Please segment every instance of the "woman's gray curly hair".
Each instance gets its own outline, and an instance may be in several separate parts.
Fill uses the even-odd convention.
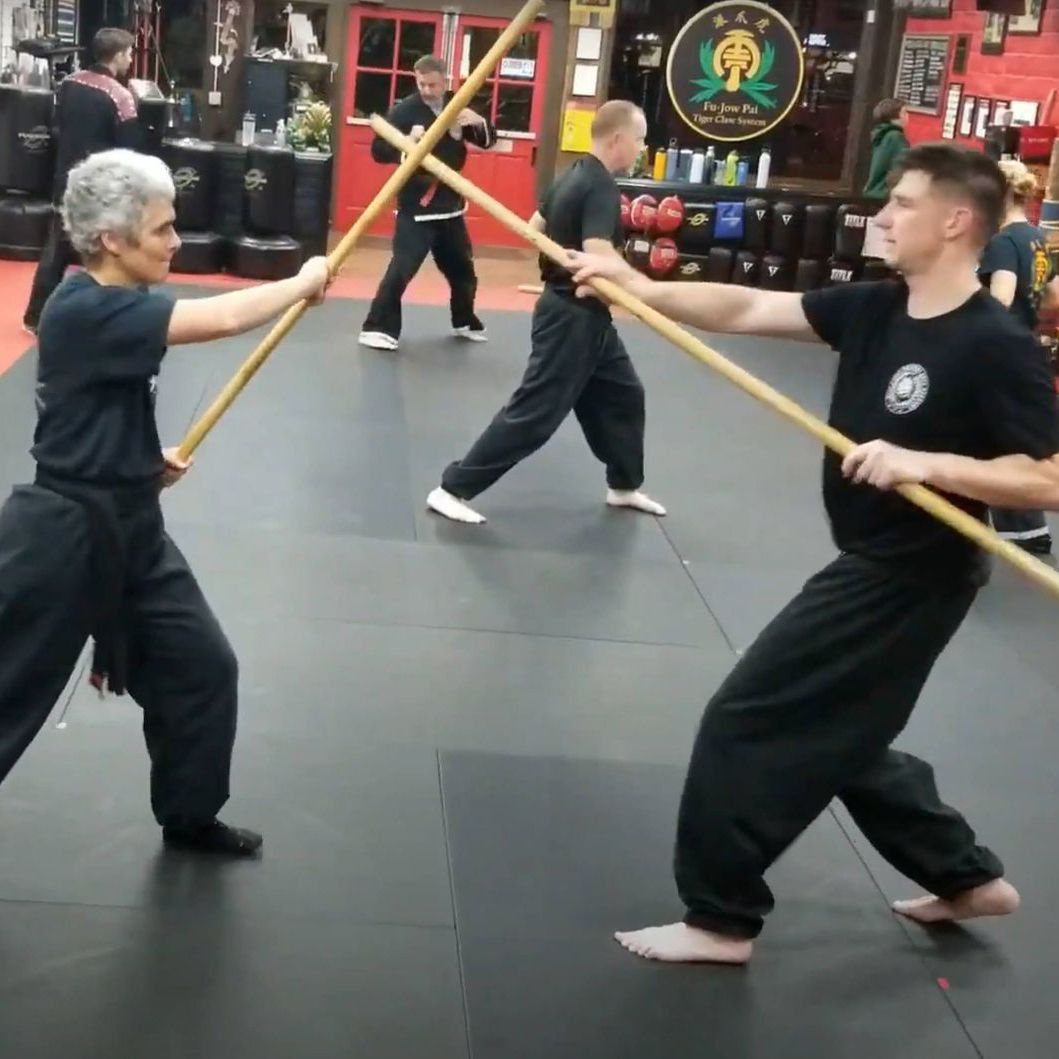
[[[61,209],[63,222],[71,243],[84,260],[92,260],[99,257],[103,250],[102,235],[108,233],[134,241],[140,233],[148,204],[161,199],[172,203],[176,195],[170,170],[159,158],[123,149],[113,149],[92,154],[70,171]]]

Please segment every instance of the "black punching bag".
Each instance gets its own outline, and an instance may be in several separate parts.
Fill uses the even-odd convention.
[[[846,204],[839,207],[836,213],[836,225],[834,251],[835,257],[847,261],[856,261],[861,257],[869,212],[862,207]]]
[[[684,221],[677,238],[678,245],[683,252],[693,255],[706,255],[712,246],[716,212],[716,203],[695,203],[690,201],[685,203]]]
[[[814,203],[807,205],[805,212],[805,230],[801,255],[806,258],[826,259],[833,253],[835,208],[829,204]]]
[[[727,283],[731,281],[732,275],[734,254],[732,249],[727,247],[714,247],[708,252],[706,281],[717,283]]]
[[[216,194],[216,152],[213,144],[205,141],[188,139],[166,142],[162,146],[162,158],[171,170],[176,191],[175,211],[177,232],[210,230],[214,222],[214,205]]]
[[[774,254],[766,254],[762,260],[759,272],[759,281],[762,289],[778,291],[791,291],[793,284],[793,269],[791,260]]]
[[[252,146],[248,149],[247,168],[244,177],[244,218],[247,231],[260,236],[278,236],[289,235],[293,228],[295,176],[295,161],[293,152],[289,147],[271,146]]]
[[[745,286],[758,286],[759,258],[752,250],[739,250],[735,256],[732,274],[732,283]]]
[[[744,246],[748,249],[760,254],[768,250],[772,209],[771,204],[766,200],[759,198],[750,198],[746,200],[744,212]]]
[[[819,259],[800,259],[796,271],[794,288],[796,292],[802,293],[817,289],[823,285],[825,270],[825,262]]]
[[[773,207],[770,246],[771,252],[790,259],[800,257],[804,223],[804,209],[802,205],[784,201],[777,201]]]

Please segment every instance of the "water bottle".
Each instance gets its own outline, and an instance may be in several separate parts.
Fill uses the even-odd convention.
[[[770,171],[771,157],[769,147],[763,148],[759,157],[756,180],[756,187],[760,189],[767,186]]]
[[[714,145],[710,144],[707,149],[704,162],[703,182],[706,184],[712,184],[715,179],[716,165]]]
[[[662,148],[656,152],[654,161],[653,174],[654,180],[659,181],[664,180],[667,161],[667,154],[666,149]]]
[[[705,168],[705,154],[700,150],[696,150],[693,154],[690,167],[689,178],[689,182],[695,184],[703,184]]]
[[[255,115],[251,112],[246,112],[243,117],[241,135],[242,133],[242,145],[248,147],[253,145],[256,129],[256,120]]]
[[[714,167],[714,174],[713,183],[719,185],[723,185],[725,181],[726,164],[724,159],[716,159]]]
[[[749,160],[742,158],[737,162],[736,179],[736,184],[740,186],[744,186],[748,183],[749,169]]]
[[[733,148],[728,155],[725,161],[723,170],[724,176],[723,181],[725,185],[732,186],[735,184],[738,164],[739,159],[737,151]]]
[[[679,163],[680,153],[675,141],[671,141],[671,144],[666,156],[665,181],[670,182],[675,180]]]
[[[287,142],[286,135],[286,128],[285,119],[279,119],[275,130],[274,141],[276,146],[286,146]]]

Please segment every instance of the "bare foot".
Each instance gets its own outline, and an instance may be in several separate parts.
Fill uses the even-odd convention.
[[[950,901],[933,896],[927,896],[916,899],[894,902],[893,909],[896,913],[923,924],[946,922],[955,922],[977,918],[1007,915],[1016,911],[1020,903],[1019,892],[1004,879],[997,879],[967,891]]]
[[[641,491],[637,490],[632,491],[608,489],[606,497],[607,506],[629,508],[660,517],[666,515],[666,509]]]
[[[683,922],[631,932],[618,932],[613,936],[627,950],[646,959],[668,962],[711,962],[729,964],[744,964],[749,960],[752,950],[751,940],[728,937],[692,927]]]
[[[438,486],[427,497],[427,506],[436,513],[453,521],[469,524],[482,524],[487,520],[459,499]]]

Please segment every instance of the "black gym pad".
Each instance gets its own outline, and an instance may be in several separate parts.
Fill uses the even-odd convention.
[[[179,231],[181,245],[173,259],[171,266],[173,273],[210,274],[221,271],[225,263],[226,242],[221,235],[211,232]]]
[[[284,236],[293,228],[295,183],[295,153],[289,148],[277,146],[251,146],[247,153],[247,167],[244,176],[244,222],[247,232],[260,236]]]
[[[0,259],[31,261],[38,259],[47,239],[53,214],[53,210],[50,200],[32,198],[26,195],[9,194],[0,198]]]
[[[742,1059],[778,1059],[792,1055],[896,1059],[918,1053],[942,1059],[975,1059],[975,1049],[949,1011],[946,1000],[830,814],[819,819],[769,875],[778,903],[759,948],[759,962],[744,969],[665,966],[647,963],[623,951],[612,938],[612,931],[669,922],[680,915],[670,874],[674,820],[684,768],[553,758],[522,758],[453,753],[442,756],[442,777],[471,1046],[476,1059],[568,1057],[582,1059],[693,1055],[738,1056]]]
[[[239,277],[266,280],[277,280],[296,275],[302,263],[302,248],[294,239],[286,236],[268,237],[244,236],[230,243],[229,254],[232,272]]]
[[[216,199],[217,154],[212,143],[193,139],[167,141],[163,146],[163,159],[171,170],[176,191],[176,224],[178,231],[208,231],[214,223],[214,206]]]

